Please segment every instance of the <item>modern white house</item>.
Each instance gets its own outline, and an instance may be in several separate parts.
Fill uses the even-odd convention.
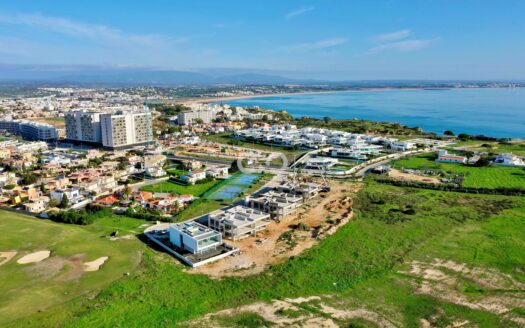
[[[319,157],[311,157],[307,159],[305,164],[305,168],[310,169],[328,169],[338,163],[338,160],[333,158],[325,157],[317,156]]]
[[[493,163],[496,165],[501,166],[525,167],[525,160],[522,158],[512,154],[501,154],[497,156],[496,157]]]
[[[75,204],[79,202],[83,199],[83,197],[80,193],[80,189],[78,188],[70,188],[68,189],[59,189],[53,190],[50,194],[50,198],[56,201],[57,202],[61,202],[64,197],[64,195],[67,197],[69,204]]]
[[[195,221],[187,221],[170,225],[168,229],[170,242],[178,248],[193,254],[200,254],[214,250],[223,244],[221,233],[211,229]]]
[[[448,153],[446,150],[441,150],[438,152],[438,156],[436,159],[437,162],[452,163],[460,163],[464,164],[467,163],[467,157]]]
[[[221,178],[219,179],[227,178],[229,175],[228,170],[229,172],[229,168],[226,166],[216,166],[218,167],[213,167],[206,170],[206,175],[215,178]]]
[[[191,171],[186,175],[181,176],[181,180],[185,181],[190,184],[194,184],[198,181],[205,179],[207,174],[206,175],[206,171],[202,170],[194,170],[196,171]]]
[[[409,150],[414,149],[416,148],[416,144],[412,142],[406,141],[396,141],[391,143],[390,144],[390,149],[396,151],[405,151]]]

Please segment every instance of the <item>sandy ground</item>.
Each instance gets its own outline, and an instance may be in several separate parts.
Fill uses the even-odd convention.
[[[434,259],[431,263],[414,261],[410,263],[410,269],[402,272],[419,278],[413,281],[416,293],[429,295],[445,301],[477,310],[487,311],[515,322],[521,326],[525,326],[525,319],[511,311],[516,308],[525,308],[525,297],[523,293],[525,289],[525,284],[517,281],[509,275],[494,269],[475,267],[468,267],[464,264],[456,263],[450,260]],[[465,281],[471,281],[478,287],[486,292],[468,295],[463,291],[465,287]],[[462,326],[465,322],[458,322],[456,327]]]
[[[17,252],[15,251],[8,251],[4,252],[0,252],[0,259],[2,259],[0,262],[0,266],[6,263],[11,260],[15,255],[16,257]]]
[[[388,174],[388,176],[397,179],[402,180],[413,181],[437,184],[441,183],[440,180],[434,177],[422,176],[414,174],[406,173],[396,169],[391,169]]]
[[[279,222],[270,223],[267,230],[261,232],[256,236],[248,237],[239,241],[227,241],[240,249],[240,254],[200,267],[187,270],[191,273],[203,273],[213,277],[232,276],[243,276],[262,272],[266,267],[280,262],[292,256],[297,256],[305,250],[312,247],[325,237],[332,234],[340,227],[347,223],[352,215],[352,200],[350,196],[358,190],[359,185],[348,183],[344,185],[333,183],[331,192],[310,200],[294,214],[287,216]],[[293,229],[293,244],[278,240],[281,234]],[[310,228],[306,231],[292,228],[299,223],[304,223]],[[329,217],[332,223],[326,222]]]
[[[357,89],[344,90],[322,91],[294,92],[288,93],[265,94],[245,95],[220,97],[202,98],[186,99],[180,103],[187,104],[197,103],[220,102],[224,102],[230,100],[267,97],[284,96],[302,95],[315,94],[327,94],[343,92],[383,91],[399,90],[399,88],[363,88],[356,90]],[[417,90],[420,88],[404,88],[401,90]]]
[[[17,260],[17,263],[22,264],[35,263],[40,262],[46,259],[50,256],[51,252],[47,250],[43,250],[45,251],[40,251],[29,254],[28,254]]]
[[[202,318],[186,323],[190,327],[221,327],[220,323],[214,319],[218,317],[226,318],[245,313],[255,313],[262,317],[267,321],[271,322],[272,326],[281,327],[341,327],[343,322],[351,319],[358,318],[364,319],[379,327],[388,328],[396,327],[386,318],[375,312],[361,308],[349,310],[332,307],[323,302],[323,298],[316,296],[307,298],[288,299],[282,300],[274,300],[270,303],[259,302],[238,308],[228,309],[207,315]],[[317,311],[306,311],[300,307],[305,303],[310,307],[314,307]],[[292,316],[286,316],[286,311],[296,314]],[[331,296],[324,296],[328,298]]]
[[[84,271],[89,272],[98,271],[103,264],[110,258],[106,256],[103,256],[93,261],[84,263]]]

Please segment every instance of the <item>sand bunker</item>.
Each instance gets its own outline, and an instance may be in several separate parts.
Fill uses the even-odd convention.
[[[88,262],[84,263],[84,271],[89,272],[98,271],[103,264],[108,260],[108,257],[107,256],[103,256],[91,262]]]
[[[16,257],[17,252],[15,251],[8,251],[4,252],[0,252],[0,257],[1,261],[0,262],[0,266],[6,263],[11,260],[15,255]]]
[[[44,260],[50,256],[51,252],[48,250],[43,250],[45,251],[40,251],[28,254],[17,260],[17,263],[22,264],[35,263],[40,262]]]

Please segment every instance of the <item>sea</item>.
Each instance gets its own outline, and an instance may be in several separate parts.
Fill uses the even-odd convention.
[[[380,90],[360,90],[344,92],[304,94],[248,98],[224,101],[225,103],[236,106],[259,106],[266,109],[284,110],[296,117],[308,116],[317,118],[330,117],[334,119],[359,119],[386,122],[397,122],[410,127],[419,127],[426,131],[434,132],[441,134],[446,130],[451,130],[457,134],[462,133],[495,137],[514,138],[525,138],[525,88],[455,88],[451,89],[425,89],[403,90],[396,89]]]

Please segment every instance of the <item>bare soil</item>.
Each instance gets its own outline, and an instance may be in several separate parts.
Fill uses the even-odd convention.
[[[17,255],[17,251],[6,251],[4,252],[0,252],[0,259],[2,259],[0,262],[0,266],[8,262]]]
[[[423,176],[415,174],[407,173],[401,171],[396,169],[391,169],[388,174],[388,176],[393,178],[396,179],[410,181],[422,182],[434,184],[439,184],[441,183],[439,179],[434,177]]]

